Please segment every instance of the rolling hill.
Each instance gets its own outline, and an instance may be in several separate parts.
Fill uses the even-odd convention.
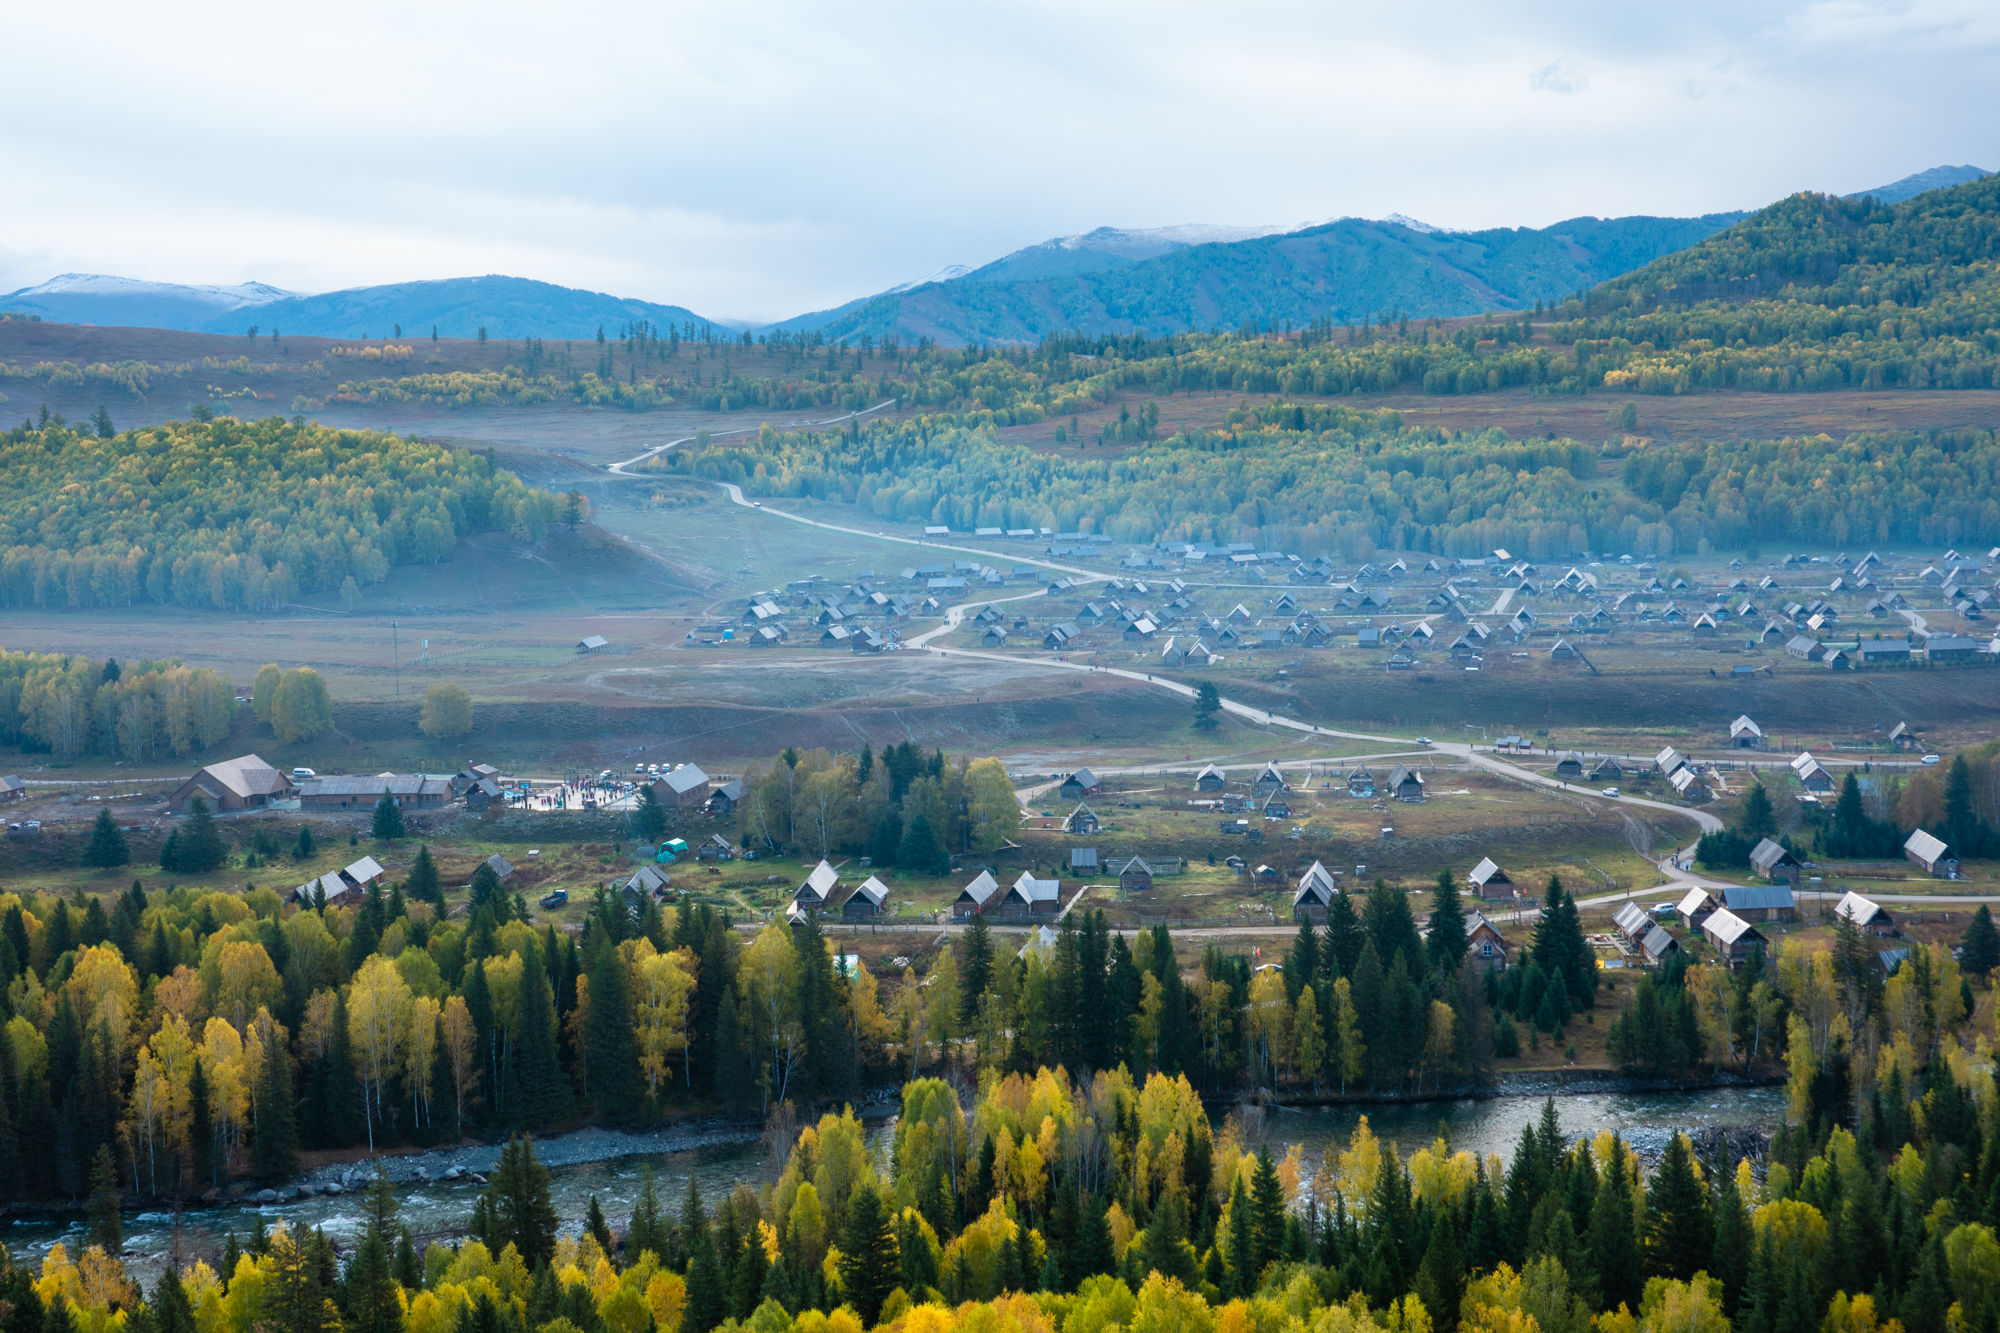
[[[0,296],[0,310],[37,316],[55,322],[198,331],[211,321],[234,317],[233,312],[292,297],[296,294],[256,281],[230,287],[164,283],[104,275],[71,273]]]
[[[500,275],[369,286],[308,295],[253,282],[234,287],[179,285],[105,276],[71,274],[0,297],[0,309],[60,322],[239,334],[252,324],[297,335],[355,338],[391,336],[400,324],[404,338],[428,335],[434,325],[441,337],[475,337],[482,326],[492,338],[593,339],[600,326],[611,336],[622,326],[648,320],[661,330],[714,323],[687,309]]]
[[[404,337],[426,336],[435,325],[441,336],[475,337],[482,327],[493,338],[591,339],[601,327],[612,337],[622,325],[650,321],[661,330],[711,323],[691,310],[508,276],[490,276],[422,281],[350,289],[308,296],[291,296],[265,304],[255,311],[255,323],[297,334],[338,337],[389,336],[398,324]],[[216,332],[240,332],[244,320],[231,316],[210,321],[203,329]]]
[[[849,307],[819,326],[826,337],[929,337],[945,344],[1030,341],[1064,331],[1161,334],[1241,326],[1361,321],[1389,309],[1426,317],[1519,309],[1576,292],[1711,236],[1744,216],[1731,212],[1695,218],[1576,218],[1547,228],[1454,232],[1430,230],[1408,221],[1346,219],[1285,234],[1172,248],[1156,257],[1086,267],[1071,260],[1055,241],[1014,255],[960,280],[884,294]],[[989,269],[1001,275],[996,281],[979,279]]]

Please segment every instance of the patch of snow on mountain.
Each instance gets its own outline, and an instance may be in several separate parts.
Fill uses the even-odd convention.
[[[249,282],[231,286],[164,283],[107,275],[70,273],[57,276],[44,283],[7,294],[11,298],[31,298],[56,295],[80,295],[122,297],[167,297],[213,305],[219,311],[255,306],[295,295],[291,292],[260,282]]]
[[[887,289],[888,294],[908,291],[927,284],[949,282],[965,276],[974,270],[969,266],[960,264],[951,264],[938,269],[926,276]]]

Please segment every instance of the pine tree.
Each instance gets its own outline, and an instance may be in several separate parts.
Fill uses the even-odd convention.
[[[584,1228],[586,1233],[595,1239],[600,1247],[607,1256],[614,1254],[616,1250],[615,1241],[607,1222],[597,1195],[593,1193],[589,1197]]]
[[[843,1294],[861,1318],[863,1328],[874,1327],[883,1301],[900,1282],[898,1244],[889,1226],[880,1195],[872,1186],[863,1184],[849,1199],[847,1217],[840,1243],[840,1270]]]
[[[961,971],[961,1023],[969,1030],[978,1013],[981,999],[993,983],[994,954],[989,925],[983,913],[974,913],[962,939],[966,956]]]
[[[253,1171],[258,1178],[275,1183],[289,1180],[298,1170],[297,1148],[298,1134],[292,1089],[291,1063],[281,1040],[266,1041],[264,1059],[255,1090],[255,1133],[252,1156]]]
[[[1284,962],[1282,975],[1291,1003],[1296,1004],[1302,990],[1313,983],[1319,972],[1320,942],[1310,917],[1301,917],[1297,934]]]
[[[1734,1319],[1745,1298],[1752,1259],[1750,1252],[1755,1248],[1748,1217],[1734,1175],[1725,1172],[1713,1215],[1714,1246],[1708,1271],[1723,1284],[1723,1306],[1725,1315]]]
[[[1194,724],[1198,729],[1206,730],[1215,728],[1218,724],[1217,718],[1222,708],[1219,694],[1212,682],[1204,681],[1198,686],[1193,706]]]
[[[897,863],[903,867],[921,874],[942,874],[949,872],[949,857],[937,833],[926,814],[917,809],[909,816],[897,854]]]
[[[1670,1140],[1646,1195],[1647,1219],[1647,1272],[1683,1281],[1706,1269],[1713,1255],[1715,1238],[1706,1189],[1695,1176],[1691,1151],[1684,1135],[1676,1133]]]
[[[198,1197],[218,1183],[214,1170],[214,1128],[210,1098],[202,1061],[196,1060],[190,1078],[189,1109],[189,1133],[190,1161],[194,1182],[194,1192]]]
[[[1960,962],[1965,971],[1984,977],[1989,975],[2000,962],[2000,930],[1996,930],[1988,905],[1981,903],[1973,915],[1963,935]]]
[[[1461,905],[1458,886],[1451,870],[1447,868],[1439,871],[1434,889],[1427,944],[1431,965],[1444,974],[1456,972],[1465,955],[1468,945],[1464,913]]]
[[[690,1176],[688,1197],[683,1208],[682,1238],[690,1256],[686,1276],[686,1303],[683,1309],[680,1333],[709,1333],[728,1317],[728,1300],[712,1236],[695,1180]]]
[[[98,1144],[91,1172],[91,1192],[87,1209],[89,1220],[88,1243],[102,1246],[107,1254],[116,1255],[122,1250],[122,1234],[120,1204],[115,1164],[109,1144]]]
[[[374,808],[371,827],[372,835],[376,840],[383,841],[399,839],[406,835],[405,821],[400,805],[388,791],[384,790]]]
[[[589,1005],[586,1034],[588,1090],[602,1117],[614,1124],[626,1123],[636,1117],[640,1099],[640,1084],[633,1044],[632,1008],[623,956],[617,948],[607,943],[601,946],[589,977]]]
[[[317,845],[310,826],[303,823],[299,825],[297,836],[291,853],[294,860],[302,861],[310,859],[317,854]]]
[[[1267,1147],[1260,1148],[1251,1190],[1251,1205],[1256,1221],[1256,1268],[1258,1272],[1282,1257],[1285,1218],[1286,1214],[1284,1192]]]
[[[1145,1233],[1140,1256],[1142,1270],[1180,1279],[1185,1284],[1191,1285],[1199,1279],[1195,1266],[1195,1257],[1185,1239],[1186,1233],[1181,1200],[1168,1194],[1157,1201]]]
[[[635,1263],[642,1252],[650,1251],[663,1262],[668,1254],[667,1228],[663,1220],[651,1164],[642,1166],[640,1190],[628,1228],[625,1251],[627,1264]]]
[[[412,899],[429,904],[435,908],[442,909],[444,900],[439,872],[427,844],[422,846],[412,864],[407,881],[408,894]],[[440,909],[438,916],[443,917]]]
[[[131,858],[127,839],[108,809],[101,809],[96,817],[90,841],[86,848],[84,859],[86,864],[102,869],[128,864]]]
[[[535,1155],[532,1137],[515,1134],[505,1146],[485,1194],[490,1209],[497,1250],[512,1242],[530,1267],[546,1262],[553,1254],[558,1220],[551,1198],[550,1173]]]
[[[1337,892],[1328,908],[1323,950],[1330,960],[1337,963],[1339,976],[1352,977],[1359,962],[1366,939],[1365,932],[1355,914],[1350,895]]]
[[[189,803],[187,823],[170,835],[169,842],[174,849],[173,864],[167,864],[167,852],[162,852],[162,868],[182,873],[202,874],[221,866],[226,858],[226,849],[207,802],[197,794]]]
[[[1440,1333],[1449,1333],[1457,1327],[1457,1316],[1466,1281],[1466,1270],[1458,1243],[1453,1219],[1446,1215],[1433,1221],[1430,1231],[1430,1239],[1416,1277],[1415,1291],[1425,1310],[1439,1312],[1433,1318],[1433,1327]]]
[[[1590,1213],[1589,1247],[1591,1264],[1597,1274],[1602,1308],[1614,1309],[1621,1304],[1637,1308],[1645,1271],[1634,1225],[1633,1186],[1631,1173],[1637,1166],[1619,1138],[1614,1133],[1609,1161],[1604,1166]]]
[[[531,941],[520,950],[523,963],[516,1031],[513,1044],[516,1068],[506,1072],[516,1075],[516,1097],[507,1112],[516,1125],[535,1127],[549,1125],[569,1115],[571,1108],[571,1088],[558,1054],[552,990],[539,947]]]
[[[346,1302],[349,1324],[355,1333],[401,1333],[402,1311],[388,1238],[399,1207],[382,1158],[376,1157],[374,1175],[361,1204],[366,1223],[363,1238],[348,1266],[346,1277]]]
[[[172,1264],[168,1264],[160,1277],[148,1304],[153,1316],[156,1333],[196,1333],[196,1325],[191,1304]]]
[[[361,1139],[363,1132],[361,1108],[353,1066],[345,992],[337,992],[327,1057],[324,1061],[324,1082],[319,1090],[327,1145],[341,1147],[352,1145]]]

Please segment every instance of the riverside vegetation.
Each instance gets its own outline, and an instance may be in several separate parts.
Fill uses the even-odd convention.
[[[363,1232],[343,1266],[324,1234],[256,1229],[246,1253],[230,1238],[219,1272],[203,1262],[172,1268],[143,1296],[119,1262],[118,1155],[109,1141],[93,1149],[91,1225],[76,1259],[58,1244],[36,1274],[11,1264],[0,1276],[8,1328],[228,1332],[264,1328],[442,1333],[711,1333],[1123,1329],[1146,1333],[1309,1329],[1316,1333],[1477,1333],[1839,1330],[1843,1333],[1955,1333],[1992,1324],[2000,1297],[2000,1105],[1986,1033],[1970,1031],[1949,987],[1872,995],[1863,976],[1795,956],[1776,969],[1795,1053],[1827,1028],[1829,1060],[1794,1063],[1794,1122],[1777,1133],[1760,1179],[1749,1160],[1703,1159],[1677,1134],[1650,1174],[1614,1132],[1572,1141],[1550,1100],[1511,1158],[1478,1158],[1439,1139],[1406,1156],[1361,1126],[1319,1163],[1253,1150],[1233,1117],[1216,1129],[1186,1072],[1092,1062],[1082,1030],[1039,1052],[951,1041],[948,987],[921,987],[945,1027],[939,1078],[912,1071],[886,1162],[871,1152],[851,1110],[781,1136],[784,1171],[760,1190],[743,1183],[711,1213],[691,1183],[676,1219],[646,1177],[622,1238],[593,1198],[579,1234],[564,1236],[531,1140],[516,1133],[471,1214],[467,1241],[417,1251],[382,1173],[362,1201]],[[263,944],[322,918],[311,908],[282,920],[269,894],[201,899],[198,922],[242,905],[214,962],[216,1012],[194,1044],[175,1005],[207,992],[184,964],[136,997],[119,990],[122,945],[88,945],[48,960],[62,990],[43,991],[31,967],[8,993],[51,1012],[46,1036],[24,1012],[8,1024],[6,1089],[33,1118],[44,1073],[70,1066],[57,1163],[110,1127],[103,1100],[121,1046],[166,1013],[143,1043],[123,1140],[142,1193],[159,1187],[160,1145],[147,1137],[152,1116],[201,1129],[177,1148],[181,1169],[212,1170],[247,1137],[263,1170],[285,1170],[292,1095],[284,1034],[264,1000],[285,1005]],[[583,945],[596,959],[575,982],[584,1059],[564,1077],[550,976],[569,977],[565,949],[542,949],[488,884],[467,931],[496,948],[465,976],[483,1006],[486,971],[513,972],[513,1022],[487,1032],[427,1005],[445,928],[422,946],[420,913],[376,933],[380,893],[353,916],[343,960],[360,964],[324,1014],[309,1000],[301,1035],[326,1049],[310,1075],[312,1111],[391,1127],[389,1088],[422,1059],[397,1060],[393,1034],[412,1009],[436,1027],[430,1058],[473,1071],[491,1056],[505,1065],[491,1114],[527,1125],[585,1097],[613,1117],[638,1099],[649,1065],[610,1058],[646,1042],[608,1014],[644,992],[619,990],[626,958],[645,967],[668,923],[602,903]],[[797,1086],[763,1090],[813,1100],[838,1091],[855,1049],[868,983],[834,985],[830,952],[811,926],[795,938],[773,927],[741,951],[747,1021],[779,992],[758,979],[790,973],[826,1003],[792,1015],[808,1058]],[[83,931],[167,941],[166,913],[134,892]],[[409,1091],[410,1129],[463,1118],[468,1085],[451,1090]],[[1882,1052],[1886,1079],[1853,1079],[1847,1043],[1913,1019]],[[1054,972],[1088,984],[1078,932],[1065,929]],[[55,903],[27,941],[58,947],[68,904]],[[710,955],[731,953],[726,925],[700,909]],[[15,906],[0,925],[2,962],[29,921]],[[952,1067],[976,1061],[979,1087],[968,1112]],[[1088,1003],[1054,1010],[1058,1024],[1093,1021]],[[188,1075],[179,1101],[154,1047]],[[329,1087],[327,1063],[352,1067],[348,1094]],[[727,991],[722,1030],[741,1020]]]

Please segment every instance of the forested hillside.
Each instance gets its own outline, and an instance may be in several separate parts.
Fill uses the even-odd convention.
[[[298,425],[274,417],[246,423],[224,417],[109,434],[45,421],[0,434],[0,607],[114,608],[150,603],[234,610],[269,610],[306,592],[325,593],[379,583],[393,565],[441,562],[461,535],[498,528],[526,541],[539,540],[553,514],[555,499],[492,467],[490,458],[381,433]]]
[[[1712,238],[1589,292],[1581,314],[1550,329],[1555,340],[1572,345],[1586,381],[1618,392],[1667,393],[1725,387],[1779,390],[1850,388],[2000,388],[2000,175],[1886,205],[1870,195],[1846,200],[1804,193],[1778,203]]]
[[[1577,218],[1548,227],[1462,232],[1423,231],[1397,223],[1352,218],[1287,234],[1189,247],[1142,262],[1083,272],[1013,280],[964,279],[885,294],[842,313],[820,329],[829,338],[930,338],[945,344],[1033,341],[1057,334],[1165,334],[1218,329],[1360,322],[1393,312],[1428,318],[1522,309],[1573,293],[1711,235],[1740,214],[1691,218]]]
[[[1655,445],[1620,464],[1622,485],[1600,475],[1596,448],[1568,440],[1514,440],[1494,430],[1476,436],[1402,425],[1398,415],[1279,402],[1265,408],[1231,411],[1224,429],[1187,431],[1103,458],[1043,453],[1001,440],[989,429],[919,420],[833,436],[768,431],[758,445],[672,454],[662,466],[740,484],[750,495],[829,497],[902,522],[1105,533],[1120,541],[1252,541],[1261,547],[1364,558],[1380,548],[1472,557],[1501,546],[1542,561],[1588,550],[1661,556],[1769,542],[2000,542],[2000,442],[1991,431],[1946,435],[1890,434],[1729,444]],[[1144,413],[1127,424],[1142,438]]]

